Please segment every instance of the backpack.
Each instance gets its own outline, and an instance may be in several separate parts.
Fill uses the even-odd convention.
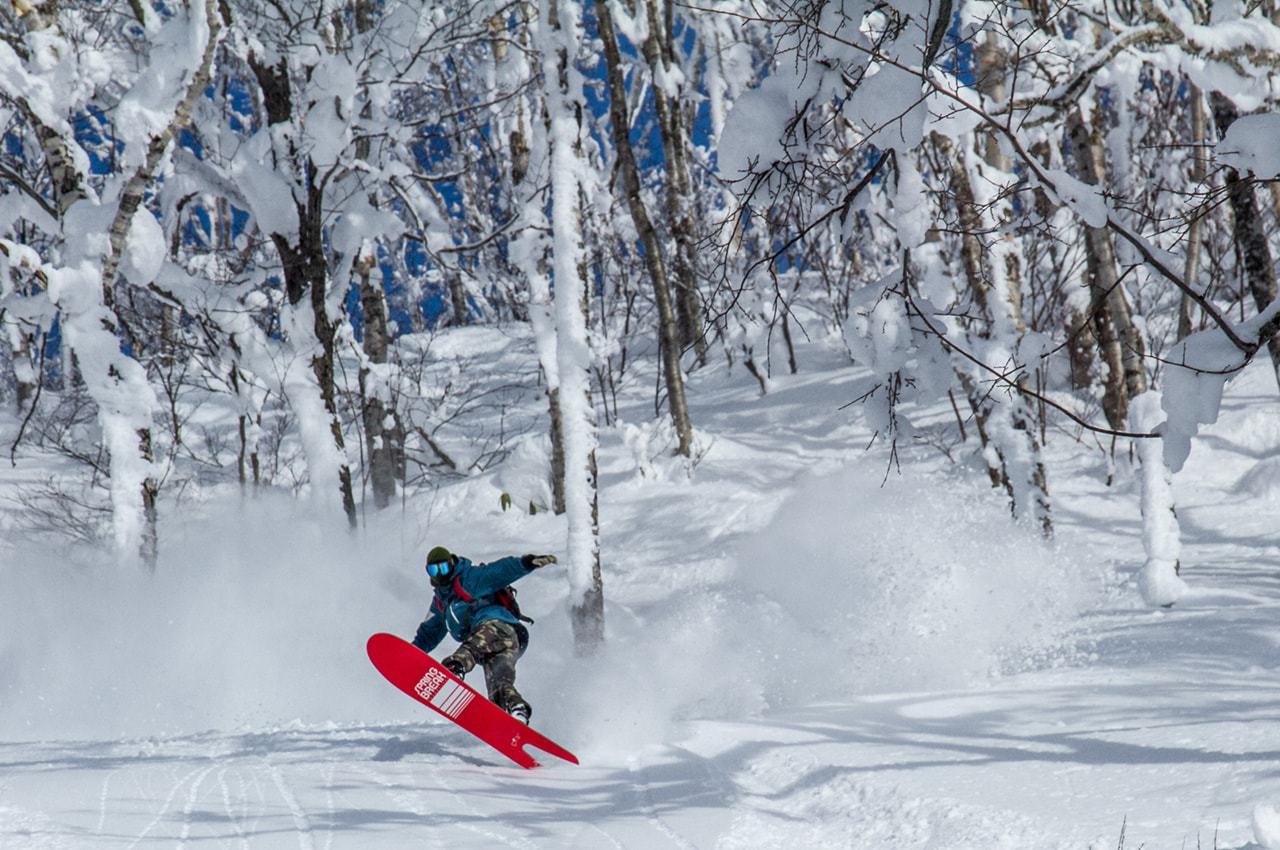
[[[510,586],[503,588],[488,596],[475,598],[462,587],[460,577],[455,577],[452,588],[457,596],[465,602],[476,603],[475,607],[490,603],[500,605],[522,622],[533,624],[534,620],[522,614],[516,598],[516,591],[514,587]]]

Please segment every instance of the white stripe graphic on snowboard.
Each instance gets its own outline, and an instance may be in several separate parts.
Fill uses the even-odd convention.
[[[452,719],[456,719],[459,715],[473,699],[474,693],[455,682],[448,681],[440,689],[430,700],[430,704]]]

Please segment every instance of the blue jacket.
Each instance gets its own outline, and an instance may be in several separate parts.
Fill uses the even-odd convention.
[[[521,557],[511,556],[486,564],[473,564],[469,559],[459,558],[456,579],[464,591],[472,597],[472,602],[464,601],[455,591],[453,582],[444,587],[435,589],[430,614],[419,626],[413,644],[425,652],[430,652],[441,642],[447,633],[459,642],[464,641],[479,624],[489,620],[500,620],[517,626],[520,621],[509,611],[489,597],[528,574],[534,569],[526,564],[531,555]]]

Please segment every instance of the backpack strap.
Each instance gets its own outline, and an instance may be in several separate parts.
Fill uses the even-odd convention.
[[[451,587],[453,591],[462,601],[470,603],[474,600],[474,596],[466,591],[462,585],[460,576],[456,576]]]
[[[509,586],[498,592],[495,596],[495,600],[505,608],[520,621],[526,623],[533,624],[535,621],[531,618],[523,614],[516,598],[516,592],[513,587]]]
[[[509,586],[481,599],[492,600],[492,604],[497,604],[507,610],[520,621],[532,624],[534,620],[522,614],[516,601],[514,589]],[[473,603],[477,601],[475,597],[464,589],[460,577],[455,577],[452,587],[454,593],[463,601],[467,603]]]

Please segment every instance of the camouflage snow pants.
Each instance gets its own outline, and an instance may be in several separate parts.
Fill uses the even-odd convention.
[[[478,664],[483,665],[489,700],[505,710],[513,704],[524,701],[514,685],[516,661],[523,653],[527,640],[527,632],[523,635],[524,629],[500,620],[487,620],[479,625],[444,662],[451,666],[456,665],[465,673],[469,672]]]

